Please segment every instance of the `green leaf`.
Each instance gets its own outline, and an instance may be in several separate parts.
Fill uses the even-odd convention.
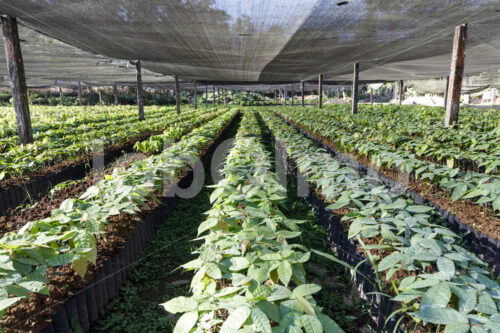
[[[279,285],[274,285],[272,286],[273,290],[270,296],[266,297],[269,302],[273,302],[279,300],[286,299],[290,297],[292,293],[290,290],[283,286]]]
[[[327,316],[322,314],[318,314],[317,316],[322,325],[323,329],[325,333],[344,333],[344,332],[337,323]]]
[[[47,285],[45,283],[37,281],[24,281],[17,284],[21,287],[31,292],[47,295],[49,294],[49,289]]]
[[[239,329],[247,319],[250,315],[251,311],[250,310],[247,306],[242,306],[230,312],[230,314],[224,322],[221,328],[220,332],[222,333],[231,331],[231,329]]]
[[[422,310],[411,314],[422,320],[429,323],[447,325],[447,324],[460,322],[464,323],[468,323],[468,319],[461,313],[453,309],[449,308],[431,308],[433,309]]]
[[[380,208],[384,210],[403,209],[407,206],[406,200],[399,198],[397,200],[390,204],[384,205],[380,205]]]
[[[86,257],[78,259],[74,261],[73,262],[73,267],[76,273],[83,279],[85,278],[85,276],[87,269],[88,265],[88,261]]]
[[[449,287],[445,284],[441,284],[430,288],[423,296],[420,309],[421,311],[430,310],[437,308],[443,308],[447,307],[451,297],[451,292]]]
[[[437,266],[441,274],[448,280],[449,280],[454,276],[455,272],[455,266],[453,261],[449,259],[442,257],[441,257],[437,259]]]
[[[288,282],[289,283],[292,276],[292,268],[291,264],[287,261],[283,261],[278,267],[278,274],[279,278],[285,286],[288,286]]]
[[[323,329],[320,321],[315,316],[309,315],[303,315],[300,320],[301,320],[302,325],[306,332],[307,333],[322,333]]]
[[[315,315],[315,313],[314,309],[310,303],[303,297],[298,295],[295,295],[295,298],[301,309],[307,314],[311,315]]]
[[[175,327],[173,331],[173,333],[189,333],[191,329],[195,326],[198,319],[198,315],[197,311],[191,311],[193,312],[188,312],[182,315],[177,322]]]
[[[268,318],[272,320],[277,323],[279,323],[281,319],[279,308],[276,304],[268,302],[269,301],[259,301],[255,306],[264,312]]]
[[[348,238],[352,238],[359,234],[363,229],[364,226],[361,220],[359,219],[355,219],[349,228],[348,234]]]
[[[207,220],[203,222],[202,222],[198,228],[198,236],[200,235],[207,230],[217,225],[218,224],[218,220],[214,218],[211,218]]]
[[[161,304],[165,309],[167,311],[174,314],[177,313],[190,312],[196,310],[197,306],[197,302],[194,299],[185,297],[184,296],[180,296],[162,304]]]
[[[382,259],[379,263],[377,269],[380,273],[380,271],[384,271],[390,268],[392,268],[399,262],[404,259],[404,255],[401,254],[396,252]]]
[[[421,214],[429,212],[433,210],[433,207],[422,205],[411,205],[407,207],[406,206],[406,210],[413,213],[417,213]]]
[[[493,210],[498,211],[500,211],[500,197],[497,198],[493,201],[492,206]]]
[[[5,298],[0,300],[0,311],[2,311],[14,304],[21,299],[25,297],[12,297],[10,298]]]
[[[474,289],[469,289],[458,296],[460,296],[459,307],[459,311],[467,314],[474,310],[477,304],[477,291]]]
[[[467,191],[467,186],[464,184],[458,184],[454,189],[452,193],[451,200],[453,202],[454,202],[460,199]]]
[[[270,254],[265,254],[259,257],[259,259],[269,261],[275,261],[282,260],[282,256],[278,253],[268,253]]]
[[[302,297],[311,295],[320,291],[322,287],[316,284],[302,284],[294,289],[292,293],[292,296],[302,296]]]
[[[223,192],[224,191],[224,187],[220,186],[222,187],[219,187],[213,191],[210,197],[210,203],[214,203]]]
[[[470,327],[468,323],[459,322],[457,323],[451,323],[447,325],[446,326],[444,332],[445,333],[468,333],[470,329]]]
[[[254,324],[258,332],[271,333],[272,331],[270,323],[268,318],[264,312],[257,307],[254,307],[251,312],[251,317]]]
[[[214,263],[212,262],[205,264],[206,274],[214,279],[221,279],[222,275],[222,273],[219,267]]]
[[[232,257],[227,261],[223,261],[229,263],[226,265],[227,264],[223,264],[230,269],[228,270],[234,271],[232,272],[240,271],[246,268],[250,265],[249,260],[244,257]]]
[[[329,205],[327,208],[331,210],[337,210],[349,204],[350,201],[349,194],[343,194],[342,196],[337,199],[334,203]]]

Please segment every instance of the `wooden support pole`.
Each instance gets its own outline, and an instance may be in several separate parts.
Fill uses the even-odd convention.
[[[318,87],[319,91],[318,92],[319,98],[318,107],[321,108],[322,108],[323,100],[323,74],[320,74],[319,77]]]
[[[15,17],[7,16],[1,16],[2,23],[7,65],[12,93],[13,103],[16,119],[18,133],[21,144],[27,144],[33,142],[32,128],[30,116],[27,88],[22,55],[18,31],[17,20]]]
[[[398,105],[401,106],[403,101],[404,95],[403,93],[404,89],[404,85],[403,80],[400,80],[399,83],[399,89],[398,93],[399,93],[398,101]]]
[[[198,102],[197,87],[197,83],[198,82],[194,81],[194,108],[197,109],[198,107]]]
[[[78,81],[77,83],[78,97],[79,105],[81,106],[83,105],[82,96],[81,81]]]
[[[144,115],[143,102],[143,91],[142,80],[141,63],[138,59],[135,63],[136,69],[137,89],[136,95],[137,99],[138,112],[139,120],[141,121],[145,119]]]
[[[100,105],[103,105],[102,96],[102,90],[98,88],[99,89],[98,91],[99,101]]]
[[[223,92],[223,103],[225,107],[226,105],[226,89],[224,89]]]
[[[208,107],[208,85],[205,85],[205,103],[207,109]]]
[[[305,82],[303,81],[301,81],[301,106],[304,107],[305,105],[304,93],[305,87]]]
[[[117,83],[115,82],[113,86],[114,103],[116,105],[118,105],[118,98]]]
[[[175,75],[175,87],[176,105],[176,110],[177,114],[180,114],[180,93],[179,80],[178,75]]]
[[[215,85],[213,85],[213,99],[214,109],[216,106],[216,92],[215,94],[216,90]]]
[[[467,37],[467,25],[465,24],[460,26],[456,27],[453,45],[453,51],[452,56],[448,90],[445,124],[446,126],[450,126],[457,122],[459,113],[461,89],[463,77],[465,57],[465,45]]]
[[[448,95],[449,81],[450,80],[449,76],[446,79],[446,83],[444,97],[444,107],[446,110],[447,104]]]
[[[354,62],[353,75],[352,96],[352,114],[356,114],[358,111],[358,98],[359,78],[359,62]]]
[[[60,97],[61,105],[64,105],[64,96],[61,85],[59,85],[58,88],[59,89]]]
[[[292,88],[290,93],[291,95],[291,105],[294,106],[294,92],[295,94],[294,89],[292,84]]]
[[[274,89],[274,101],[277,101],[277,91],[278,90]]]
[[[283,104],[284,106],[288,105],[286,103],[287,93],[286,86],[284,86],[283,95]]]

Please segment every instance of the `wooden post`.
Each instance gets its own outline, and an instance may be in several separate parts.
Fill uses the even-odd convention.
[[[277,92],[275,88],[274,90],[274,101],[278,100],[277,99]]]
[[[197,87],[197,83],[198,82],[194,81],[194,108],[197,109],[198,107],[198,102]]]
[[[293,85],[292,83],[292,88],[290,93],[291,95],[291,105],[294,106],[294,92],[295,94],[294,90]]]
[[[77,83],[78,97],[79,105],[81,106],[83,105],[82,96],[81,81],[78,81]]]
[[[205,85],[205,103],[207,109],[208,107],[208,85]]]
[[[467,37],[467,25],[465,24],[455,28],[455,33],[453,45],[453,49],[450,74],[449,79],[447,102],[446,111],[445,125],[450,126],[457,122],[458,118],[460,103],[460,96],[464,69],[465,55],[465,45]]]
[[[373,90],[374,89],[370,88],[370,104],[373,105]]]
[[[136,67],[137,90],[136,97],[137,97],[137,101],[139,120],[141,121],[145,119],[144,115],[143,102],[143,92],[142,79],[141,64],[140,60],[138,60],[134,63]]]
[[[398,105],[401,106],[402,104],[403,99],[403,95],[404,85],[403,80],[400,80],[399,83],[399,89],[398,93],[399,93],[398,101]]]
[[[118,96],[117,87],[117,83],[115,82],[113,86],[113,90],[114,100],[115,105],[118,105]]]
[[[287,93],[286,86],[284,86],[283,98],[284,100],[283,104],[284,106],[288,105],[286,103]]]
[[[213,99],[214,109],[216,106],[216,98],[215,89],[215,85],[213,85]]]
[[[353,72],[353,76],[352,97],[352,114],[356,114],[358,111],[358,98],[359,78],[359,62],[355,62],[354,65]]]
[[[318,107],[321,108],[322,108],[323,92],[323,74],[320,74],[319,77],[318,87],[319,91],[318,92],[319,98],[319,102]]]
[[[98,89],[99,101],[100,105],[103,105],[102,96],[102,90],[98,88],[99,90]]]
[[[449,79],[450,81],[449,75],[446,79],[446,83],[444,97],[444,107],[446,110],[447,104],[448,93],[449,83]]]
[[[224,89],[223,92],[223,103],[225,107],[226,105],[226,89]]]
[[[60,95],[61,105],[64,105],[64,96],[61,85],[58,85]]]
[[[175,75],[175,87],[176,105],[176,110],[177,114],[180,114],[180,93],[179,82],[178,75]]]
[[[304,95],[305,85],[304,81],[301,81],[301,106],[304,107],[305,103]]]
[[[8,69],[13,100],[13,104],[16,118],[17,127],[19,138],[21,144],[27,144],[33,142],[32,128],[30,116],[27,87],[18,31],[17,20],[15,17],[7,16],[1,16],[2,23],[7,65]]]

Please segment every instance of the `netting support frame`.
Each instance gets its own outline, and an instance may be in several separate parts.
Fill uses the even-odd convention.
[[[445,123],[446,126],[451,126],[458,121],[459,110],[460,106],[460,96],[464,70],[465,58],[465,46],[467,38],[467,24],[464,24],[455,28],[455,34],[453,44],[453,51],[452,55],[448,89],[449,94],[447,97],[447,101]]]
[[[353,68],[353,74],[352,95],[352,114],[356,114],[358,111],[358,100],[359,76],[359,62],[355,62]]]
[[[318,93],[319,97],[318,106],[321,110],[323,103],[323,74],[320,74],[318,80]]]

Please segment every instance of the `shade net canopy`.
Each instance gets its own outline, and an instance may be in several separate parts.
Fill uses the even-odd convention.
[[[353,62],[360,61],[360,80],[383,80],[416,79],[447,76],[449,72],[454,27],[461,24],[468,23],[468,34],[465,73],[476,73],[490,71],[500,67],[500,2],[496,0],[427,0],[417,1],[359,0],[343,1],[321,0],[143,0],[78,0],[0,0],[0,13],[18,17],[22,24],[91,54],[86,60],[102,57],[125,60],[143,60],[143,68],[162,75],[179,75],[182,80],[234,83],[243,82],[295,82],[314,79],[321,72],[328,81],[351,81]],[[53,78],[74,80],[81,76],[70,62],[78,60],[76,56],[66,62],[64,56],[58,61],[62,68],[54,68]],[[54,48],[48,48],[45,54],[34,55],[32,68],[27,69],[27,77],[45,78],[42,72],[37,72],[36,63],[43,64],[44,56],[58,58]],[[109,83],[122,80],[121,72],[114,77],[110,74]],[[66,73],[67,77],[62,78],[60,73]]]
[[[124,60],[112,59],[84,51],[39,33],[23,26],[19,26],[19,33],[28,87],[43,87],[53,85],[76,86],[77,81],[81,81],[83,86],[88,85],[102,85],[118,83],[123,84],[136,84],[136,71],[135,66]],[[10,85],[5,57],[3,37],[0,41],[0,85]],[[143,82],[149,83],[168,82],[174,78],[151,72],[147,70],[142,70]]]

